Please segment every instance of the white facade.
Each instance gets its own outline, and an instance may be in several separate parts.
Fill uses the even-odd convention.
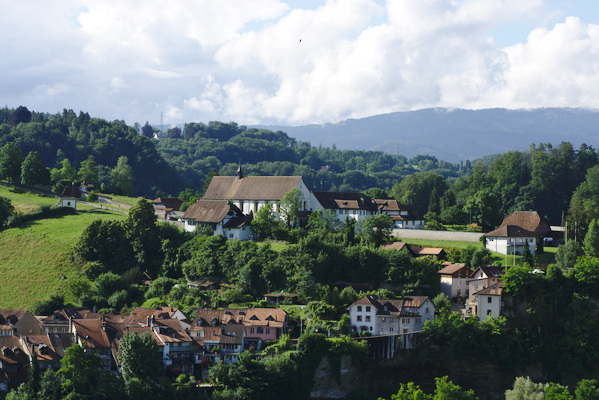
[[[377,331],[377,320],[376,316],[377,310],[375,306],[371,304],[361,304],[354,303],[349,307],[350,325],[356,327],[358,331],[367,331],[374,335],[375,335]]]
[[[500,295],[480,294],[476,295],[477,301],[477,315],[482,322],[490,317],[496,318],[501,315],[502,305],[502,300]]]
[[[73,198],[62,198],[61,201],[61,206],[70,207],[76,210],[77,199]]]
[[[536,237],[527,237],[529,238],[519,237],[514,238],[508,237],[486,237],[486,248],[491,251],[506,255],[510,255],[516,253],[516,255],[522,255],[524,247],[526,240],[528,240],[528,244],[531,254],[535,255],[536,245]]]

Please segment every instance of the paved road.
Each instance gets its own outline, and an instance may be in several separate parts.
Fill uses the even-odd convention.
[[[482,233],[472,232],[437,231],[409,229],[394,229],[392,235],[395,237],[403,239],[415,239],[438,240],[456,241],[479,242]]]

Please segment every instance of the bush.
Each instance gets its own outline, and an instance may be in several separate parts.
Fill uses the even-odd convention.
[[[107,272],[107,269],[102,263],[95,261],[91,262],[87,262],[83,267],[83,272],[86,277],[91,280],[95,279],[102,274]]]

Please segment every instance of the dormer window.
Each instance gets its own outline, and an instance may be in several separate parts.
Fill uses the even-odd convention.
[[[266,319],[266,320],[273,321],[275,320],[270,314]]]
[[[256,315],[252,315],[254,316],[250,317],[250,320],[259,320],[259,319]]]

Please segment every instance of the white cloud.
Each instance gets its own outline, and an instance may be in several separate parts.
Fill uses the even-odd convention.
[[[0,103],[15,107],[22,104],[39,111],[55,112],[64,108],[87,111],[95,117],[157,123],[162,111],[169,123],[216,120],[244,123],[316,123],[426,107],[502,107],[575,106],[598,107],[599,26],[574,17],[547,24],[556,13],[544,0],[428,0],[329,0],[312,9],[295,9],[278,0],[184,0],[167,4],[157,0],[138,2],[121,1],[63,0],[11,2],[0,15],[0,72],[4,78],[0,92]],[[503,27],[523,22],[536,27],[515,46],[501,48],[491,36]]]

